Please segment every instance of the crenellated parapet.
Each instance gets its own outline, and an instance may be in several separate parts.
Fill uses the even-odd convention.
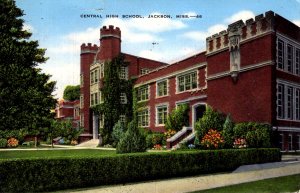
[[[224,49],[230,48],[231,45],[239,46],[239,44],[250,39],[260,36],[273,30],[273,28],[274,12],[270,11],[267,11],[264,16],[263,14],[258,15],[254,18],[248,19],[245,23],[241,20],[240,20],[229,25],[228,26],[227,30],[222,31],[219,33],[211,36],[206,39],[206,45],[207,55],[217,52],[218,52]]]
[[[85,44],[84,42],[81,46],[81,54],[86,53],[94,53],[96,54],[98,50],[98,46],[96,44],[92,45],[91,43]]]
[[[113,37],[121,39],[121,31],[119,27],[114,28],[114,26],[113,25],[109,25],[108,28],[105,26],[103,26],[100,30],[100,41],[102,38],[109,37]]]

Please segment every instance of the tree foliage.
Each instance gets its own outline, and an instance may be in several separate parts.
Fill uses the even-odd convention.
[[[80,85],[72,86],[73,85],[69,85],[65,87],[63,94],[63,98],[66,100],[72,101],[77,100],[79,100],[80,96]]]
[[[165,128],[168,130],[173,130],[177,131],[181,130],[183,126],[188,126],[189,124],[189,115],[188,117],[189,110],[189,106],[186,104],[182,104],[184,105],[180,105],[171,112],[168,116],[166,121]]]
[[[135,121],[131,121],[128,125],[128,126],[127,130],[125,134],[121,139],[117,146],[117,153],[126,153],[141,152],[145,152],[147,148],[146,141],[146,137],[137,126],[137,124]]]
[[[45,62],[48,59],[44,56],[45,52],[45,49],[40,49],[37,41],[28,40],[32,34],[23,29],[24,25],[24,21],[21,17],[25,14],[15,5],[15,1],[11,0],[3,0],[0,4],[0,61],[0,130],[19,130],[23,128],[38,133],[40,129],[49,126],[48,118],[53,118],[53,114],[50,113],[50,109],[54,109],[56,100],[53,98],[52,93],[54,90],[55,82],[50,81],[50,75],[42,73],[38,65]]]

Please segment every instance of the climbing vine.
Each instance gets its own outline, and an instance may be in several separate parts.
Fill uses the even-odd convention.
[[[104,102],[92,108],[93,112],[98,114],[102,114],[104,117],[104,124],[103,128],[100,128],[100,133],[104,144],[112,144],[112,138],[111,136],[113,128],[120,118],[120,115],[125,115],[128,123],[132,118],[132,89],[133,81],[131,80],[120,79],[119,75],[121,70],[121,66],[125,66],[129,65],[124,61],[124,55],[120,55],[109,62],[105,62],[104,73],[104,82],[103,86],[102,91]],[[125,93],[127,100],[127,104],[121,104],[120,97],[121,93]]]

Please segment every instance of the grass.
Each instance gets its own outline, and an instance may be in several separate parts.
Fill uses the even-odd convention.
[[[113,150],[108,150],[88,149],[78,149],[62,150],[58,149],[52,150],[47,150],[40,149],[36,150],[22,150],[4,151],[0,151],[0,160],[3,159],[8,159],[29,158],[42,158],[63,157],[98,157],[111,155],[115,155],[117,153]]]
[[[218,188],[213,189],[194,192],[192,193],[229,193],[227,192],[234,193],[269,193],[290,192],[294,192],[300,190],[300,174],[296,174],[298,175],[294,175],[281,177],[269,179],[246,183]]]

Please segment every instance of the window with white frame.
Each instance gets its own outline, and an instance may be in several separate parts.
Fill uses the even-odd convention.
[[[288,43],[287,48],[287,71],[293,73],[293,49],[292,45],[289,45]]]
[[[157,95],[158,97],[163,96],[169,95],[168,94],[168,81],[166,80],[158,82],[157,81],[156,87],[157,85]]]
[[[120,67],[119,77],[120,79],[124,79],[127,80],[127,76],[128,78],[127,73],[127,67],[123,66]]]
[[[277,40],[277,68],[287,72],[291,73],[295,75],[300,76],[300,44],[294,41],[279,35],[279,37]]]
[[[149,125],[149,109],[147,109],[149,108],[138,111],[137,115],[138,119],[138,126],[141,127],[148,127]]]
[[[280,119],[291,120],[295,120],[299,121],[300,119],[300,85],[283,81],[279,81],[277,85],[277,118]]]
[[[95,69],[90,72],[90,84],[94,84],[98,82],[99,78],[99,73],[98,68]]]
[[[177,77],[177,90],[180,92],[186,91],[197,88],[197,73],[196,71],[191,73],[183,75]]]
[[[84,85],[84,83],[83,74],[80,74],[80,87],[83,87]]]
[[[282,40],[278,39],[277,44],[277,68],[282,69],[284,69],[284,42]]]
[[[84,114],[82,112],[80,115],[80,126],[83,127],[84,127]]]
[[[168,106],[166,105],[162,105],[164,106],[157,106],[156,109],[156,125],[164,125],[167,119],[168,111]]]
[[[287,88],[287,119],[293,119],[293,87],[289,86]]]
[[[149,86],[147,85],[146,85],[139,87],[137,90],[137,100],[140,101],[148,100],[149,98]]]
[[[295,118],[296,120],[300,120],[300,89],[296,89],[295,94]]]
[[[149,69],[145,68],[143,68],[140,70],[140,74],[143,75],[149,73]]]
[[[80,108],[83,108],[84,106],[84,96],[82,95],[80,95]]]
[[[98,92],[94,93],[93,92],[90,96],[90,106],[97,105],[100,103],[99,97],[100,93]]]
[[[295,73],[296,75],[300,75],[300,49],[296,49],[295,64]]]
[[[127,98],[126,93],[121,93],[120,96],[120,103],[123,104],[127,104]]]
[[[125,124],[126,120],[126,116],[123,114],[122,113],[119,117],[120,122],[123,124]]]
[[[100,78],[104,78],[104,63],[101,63],[100,66],[100,70],[99,68],[100,73],[98,74],[100,74]]]
[[[277,87],[277,117],[283,119],[284,117],[284,85],[282,84],[278,84]]]

